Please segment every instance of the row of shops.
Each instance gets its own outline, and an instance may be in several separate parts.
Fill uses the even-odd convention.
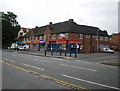
[[[19,44],[24,45],[24,44],[29,45],[29,47],[32,51],[32,49],[35,50],[41,51],[46,50],[50,52],[52,51],[53,52],[61,52],[72,53],[76,53],[74,52],[79,53],[81,52],[80,48],[81,50],[81,40],[52,40],[48,41],[40,40],[36,40],[34,41],[25,41],[19,42]]]

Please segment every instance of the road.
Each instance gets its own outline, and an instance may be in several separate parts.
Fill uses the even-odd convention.
[[[15,52],[3,51],[2,56],[2,64],[3,62],[2,71],[3,71],[2,78],[3,81],[2,82],[3,89],[70,89],[75,87],[76,86],[82,89],[111,89],[112,91],[116,90],[114,91],[120,90],[120,89],[118,86],[118,67],[106,66],[107,65],[98,64],[90,62],[86,62],[81,60],[73,60],[48,57],[35,56],[35,55],[22,54]],[[64,85],[66,83],[69,85]],[[36,74],[33,73],[36,72]]]

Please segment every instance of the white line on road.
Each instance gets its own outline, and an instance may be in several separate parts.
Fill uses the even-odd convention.
[[[101,86],[103,87],[107,87],[108,88],[120,90],[120,88],[115,87],[106,85],[104,84],[94,82],[82,79],[77,78],[63,74],[62,75],[62,76],[73,79],[77,80],[88,83]]]
[[[43,60],[35,59],[31,59],[33,60],[37,60],[43,62],[51,63],[53,62]]]
[[[17,56],[13,54],[12,56]]]
[[[73,68],[85,70],[97,72],[97,70],[89,69],[80,67],[67,65],[65,64],[60,64],[60,65]]]
[[[20,63],[23,65],[37,69],[44,70],[46,70],[38,67],[37,67],[30,65],[24,63]]]
[[[15,61],[10,59],[4,58],[3,59],[8,61],[15,62]]]

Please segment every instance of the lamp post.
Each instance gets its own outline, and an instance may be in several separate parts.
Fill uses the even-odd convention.
[[[98,34],[99,29],[97,29],[97,54],[99,54],[99,39],[98,41],[99,37]]]

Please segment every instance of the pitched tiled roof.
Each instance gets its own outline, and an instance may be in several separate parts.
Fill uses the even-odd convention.
[[[41,35],[45,35],[43,34],[47,26],[43,26],[41,27],[37,27],[33,29],[35,36]]]
[[[83,25],[79,25],[76,23],[71,19],[68,21],[62,22],[54,24],[46,25],[47,26],[38,27],[34,28],[35,35],[43,35],[44,32],[46,27],[49,26],[49,27],[51,31],[51,33],[54,33],[52,34],[57,33],[78,33],[87,34],[91,34],[96,35],[98,30],[99,30],[98,34],[104,36],[108,36],[108,35],[107,31],[103,31],[96,27]]]
[[[34,32],[31,28],[30,31],[23,36],[24,37],[29,37],[35,34],[34,33]]]
[[[96,27],[89,26],[83,25],[79,25],[72,20],[68,20],[70,21],[67,21],[55,24],[51,25],[50,26],[50,27],[52,31],[52,33],[69,33],[67,32],[76,33],[90,34],[92,34],[96,35],[98,30],[99,30],[98,34],[101,35],[106,35],[107,36],[108,35],[107,31],[103,31]]]

